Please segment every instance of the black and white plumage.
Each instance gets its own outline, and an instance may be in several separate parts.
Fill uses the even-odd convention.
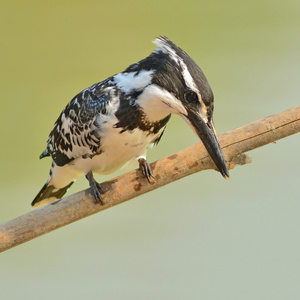
[[[131,160],[137,160],[149,182],[152,172],[146,160],[147,147],[158,144],[172,113],[181,116],[192,128],[201,139],[220,172],[225,177],[229,177],[224,157],[218,141],[216,137],[212,119],[213,109],[213,93],[205,76],[196,63],[181,49],[164,36],[154,39],[157,49],[144,59],[130,66],[126,70],[111,77],[84,90],[73,98],[59,116],[49,136],[46,149],[39,157],[51,156],[53,160],[49,176],[43,188],[32,202],[32,206],[53,201],[62,197],[76,179],[85,175],[89,182],[97,202],[101,201],[101,187],[93,177],[93,173],[108,174],[119,169]]]

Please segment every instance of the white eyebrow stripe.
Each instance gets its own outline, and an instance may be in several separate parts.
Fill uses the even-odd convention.
[[[179,62],[182,69],[182,72],[184,80],[187,86],[198,95],[199,102],[201,103],[203,107],[207,107],[206,106],[202,99],[201,94],[198,89],[192,76],[189,71],[187,65],[183,62],[184,61],[180,58]]]
[[[194,91],[197,92],[198,90],[194,81],[189,71],[187,66],[184,62],[182,58],[168,45],[165,42],[165,41],[158,38],[154,40],[154,43],[159,47],[154,51],[161,51],[166,54],[178,64],[182,69],[184,79],[187,86]]]
[[[183,78],[184,78],[186,84],[189,88],[195,92],[199,91],[198,90],[194,80],[193,79],[190,73],[186,64],[181,60],[179,62],[182,69]]]
[[[206,108],[206,106],[202,99],[201,93],[200,92],[189,70],[182,57],[177,54],[175,50],[166,43],[163,39],[158,38],[153,41],[158,47],[155,51],[156,52],[161,51],[166,54],[172,59],[181,67],[182,71],[183,78],[187,87],[188,87],[198,95],[198,97],[199,101],[204,108]]]

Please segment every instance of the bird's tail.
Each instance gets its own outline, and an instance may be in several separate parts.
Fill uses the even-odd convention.
[[[32,207],[37,207],[45,204],[50,203],[59,199],[63,196],[74,182],[75,181],[71,181],[67,186],[61,188],[57,188],[52,184],[51,183],[51,174],[45,184],[37,195],[31,203]]]

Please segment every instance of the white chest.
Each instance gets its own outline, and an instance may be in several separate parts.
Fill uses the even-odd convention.
[[[86,173],[90,171],[93,171],[99,174],[108,174],[116,171],[130,161],[136,159],[141,156],[146,156],[146,152],[147,148],[154,140],[160,136],[164,128],[162,128],[157,134],[149,134],[149,132],[141,130],[137,128],[132,131],[128,130],[121,133],[122,128],[114,128],[113,125],[118,120],[111,120],[111,122],[104,123],[101,129],[101,154],[86,158],[78,158],[73,161],[72,164],[75,168]]]

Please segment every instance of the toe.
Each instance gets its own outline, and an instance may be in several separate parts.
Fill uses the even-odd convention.
[[[151,182],[150,177],[154,178],[151,168],[149,164],[146,159],[142,158],[141,158],[137,161],[139,161],[139,166],[142,171],[143,174],[145,178],[146,177],[149,183]]]

